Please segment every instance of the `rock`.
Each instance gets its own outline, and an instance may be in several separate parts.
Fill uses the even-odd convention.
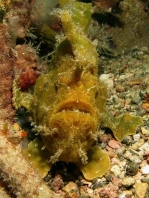
[[[134,178],[132,177],[125,177],[124,179],[123,177],[122,184],[122,185],[127,186],[127,187],[132,186],[135,182]]]
[[[135,186],[135,198],[144,198],[145,195],[148,187],[148,185],[149,184],[138,181],[136,181]]]

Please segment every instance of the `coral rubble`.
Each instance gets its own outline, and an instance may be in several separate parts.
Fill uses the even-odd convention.
[[[40,177],[38,174],[32,167],[26,159],[23,154],[20,145],[15,145],[9,141],[6,137],[6,133],[8,133],[3,129],[1,127],[0,132],[0,174],[9,187],[10,188],[12,188],[12,192],[19,198],[34,197],[34,198],[39,197],[39,198],[44,197],[50,198],[57,197],[44,182]]]
[[[13,66],[15,59],[15,55],[14,57],[13,51],[9,45],[9,40],[8,29],[5,25],[1,24],[0,25],[0,77],[1,81],[0,86],[0,119],[7,121],[12,123],[13,121],[14,113],[14,109],[12,105],[12,92],[13,74]]]

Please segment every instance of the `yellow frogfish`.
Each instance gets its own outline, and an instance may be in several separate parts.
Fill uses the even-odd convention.
[[[59,37],[59,41],[55,49],[53,57],[50,64],[50,71],[46,74],[42,74],[37,80],[35,85],[33,94],[21,92],[18,88],[17,78],[14,82],[14,95],[13,102],[16,109],[23,106],[30,112],[33,118],[35,128],[40,134],[49,157],[44,157],[49,160],[51,164],[59,160],[60,161],[71,162],[77,164],[82,172],[85,178],[90,180],[96,177],[102,176],[109,168],[110,164],[110,161],[106,151],[101,150],[98,146],[92,146],[97,139],[99,130],[101,126],[105,126],[111,128],[116,139],[120,141],[127,135],[135,134],[136,127],[142,123],[140,118],[128,114],[124,114],[119,117],[114,118],[108,113],[106,113],[106,86],[99,80],[98,71],[98,54],[94,45],[86,36],[87,29],[90,21],[91,13],[91,5],[73,0],[59,0],[60,9],[54,11],[59,15],[63,28],[63,34]],[[39,141],[35,140],[29,144],[29,147],[26,153],[30,153],[31,159],[38,169],[40,164],[47,168],[45,172],[49,171],[47,160],[45,160],[45,165],[41,164],[44,161],[42,157],[44,151],[41,152],[42,145],[36,154],[34,153],[35,145],[40,144]],[[41,153],[40,163],[35,163],[40,155]],[[42,172],[44,169],[42,166]]]

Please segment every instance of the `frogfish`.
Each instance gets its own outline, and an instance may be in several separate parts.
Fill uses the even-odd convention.
[[[39,140],[35,140],[29,144],[26,152],[30,157],[30,159],[44,176],[48,172],[50,165],[58,161],[71,162],[77,164],[86,179],[91,180],[97,177],[103,176],[110,166],[110,160],[106,151],[100,149],[99,145],[94,145],[97,141],[99,129],[104,126],[108,127],[112,130],[115,137],[118,141],[122,141],[125,136],[128,135],[134,134],[138,125],[142,124],[141,118],[128,114],[124,114],[118,117],[114,117],[106,112],[106,87],[104,83],[99,80],[98,69],[99,59],[95,44],[87,37],[87,31],[90,21],[92,11],[91,4],[84,3],[73,0],[60,0],[59,3],[60,8],[56,9],[55,12],[62,22],[63,32],[59,36],[49,68],[49,72],[45,74],[41,74],[37,79],[35,84],[33,93],[21,92],[18,86],[17,77],[15,78],[13,88],[13,103],[16,109],[22,106],[26,108],[30,113],[33,119],[33,124],[35,129],[40,135],[42,139],[42,144]],[[45,150],[41,149],[44,144]],[[40,162],[36,160],[40,158]]]

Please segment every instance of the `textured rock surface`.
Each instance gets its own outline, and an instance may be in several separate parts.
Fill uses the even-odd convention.
[[[6,120],[12,123],[13,122],[14,114],[14,110],[12,104],[12,92],[13,74],[13,65],[15,58],[14,54],[13,56],[13,51],[10,47],[9,42],[9,36],[7,32],[8,30],[5,25],[1,24],[0,25],[0,119],[6,121]]]

